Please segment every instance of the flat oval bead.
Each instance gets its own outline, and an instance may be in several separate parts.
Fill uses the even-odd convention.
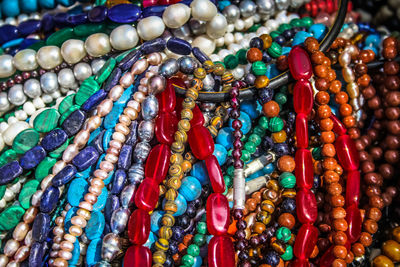
[[[148,95],[144,101],[143,100],[142,106],[141,113],[142,111],[142,116],[144,120],[150,120],[154,119],[157,115],[159,110],[157,98],[153,95]]]
[[[308,120],[306,115],[302,113],[301,113],[296,116],[296,142],[298,148],[307,148],[308,146],[308,141],[309,137],[308,132]]]
[[[353,204],[353,205],[347,207],[346,210],[346,220],[348,224],[348,228],[346,232],[348,239],[349,242],[352,243],[356,242],[359,238],[361,233],[362,227],[362,219],[360,211],[357,206]]]
[[[67,195],[67,199],[68,203],[72,206],[76,206],[77,207],[81,201],[83,201],[84,194],[87,192],[89,186],[87,181],[86,180],[82,178],[77,178],[79,179],[74,179],[71,183],[68,189]]]
[[[107,97],[108,93],[108,92],[102,89],[96,92],[85,101],[81,107],[82,110],[86,112],[87,112],[96,107]]]
[[[174,141],[174,135],[177,130],[178,120],[178,118],[173,113],[167,112],[169,113],[163,113],[156,118],[155,125],[155,134],[157,139],[160,143],[165,144],[171,146]]]
[[[46,133],[52,130],[57,126],[60,115],[58,111],[53,108],[49,108],[42,111],[39,115],[34,118],[33,124],[34,128],[39,132],[44,133]]]
[[[356,170],[359,168],[359,154],[356,148],[353,140],[347,135],[343,135],[338,137],[337,136],[335,143],[334,143],[336,151],[336,152],[339,162],[343,169],[347,171]]]
[[[340,136],[346,134],[346,128],[336,116],[332,114],[330,117],[333,123],[333,130],[336,134]]]
[[[347,174],[346,185],[346,195],[345,202],[347,206],[355,205],[358,206],[360,197],[360,173],[357,169],[353,171],[349,171]]]
[[[312,67],[309,55],[308,54],[305,49],[299,46],[294,46],[291,50],[288,57],[288,63],[290,71],[292,75],[295,80],[300,80],[302,79],[307,80],[311,78],[312,74]]]
[[[76,110],[70,114],[64,121],[62,125],[63,130],[67,133],[68,137],[75,136],[82,127],[85,121],[86,117],[85,113],[80,110]]]
[[[212,155],[212,154],[214,150],[214,142],[210,133],[204,126],[194,126],[196,127],[191,128],[188,135],[188,139],[192,152],[197,159],[202,160],[206,159],[208,156]]]
[[[123,72],[131,68],[142,56],[143,55],[141,50],[136,50],[132,51],[121,60],[118,64],[118,66]],[[119,82],[119,79],[118,80]]]
[[[13,25],[7,24],[0,27],[0,44],[3,44],[11,40],[14,40],[18,38],[19,37],[19,33],[17,27]]]
[[[200,63],[204,63],[206,61],[211,59],[197,47],[193,47],[192,50],[193,55],[195,56],[198,61],[200,61]]]
[[[46,156],[46,152],[43,148],[42,146],[36,146],[26,152],[20,159],[20,166],[26,170],[32,169],[33,168],[37,166]]]
[[[12,144],[12,148],[16,153],[21,154],[25,153],[27,151],[37,145],[39,141],[40,135],[36,130],[32,128],[29,128],[24,130],[17,135],[16,135],[14,140]]]
[[[220,166],[217,159],[213,154],[205,159],[205,162],[208,173],[213,190],[216,193],[221,193],[225,192],[225,184]]]
[[[297,149],[295,156],[295,174],[297,186],[300,188],[304,188],[311,189],[313,186],[314,181],[313,164],[311,152],[307,149]]]
[[[310,190],[306,189],[301,189],[297,192],[296,197],[296,204],[297,216],[299,221],[304,224],[307,223],[311,223],[315,222],[318,214],[317,205],[315,196]]]
[[[103,22],[107,17],[108,9],[104,6],[100,5],[92,8],[88,13],[88,19],[90,22],[97,23]]]
[[[97,263],[101,261],[101,253],[102,243],[103,243],[101,238],[97,238],[97,239],[92,240],[87,247],[86,258],[86,262],[88,266],[93,266]]]
[[[293,103],[294,109],[296,113],[303,113],[307,115],[311,112],[313,105],[313,91],[310,82],[307,80],[302,80],[296,82],[293,89]]]
[[[95,211],[91,213],[91,216],[89,221],[88,221],[86,226],[85,229],[85,233],[87,237],[89,240],[93,240],[101,237],[103,233],[105,225],[105,219],[103,213],[98,211]]]
[[[54,129],[48,133],[44,136],[40,143],[43,148],[48,152],[52,151],[56,149],[66,142],[68,137],[65,131],[61,129]]]
[[[235,267],[235,252],[233,244],[231,238],[226,236],[214,236],[210,241],[208,245],[208,267],[218,267],[222,266],[227,267]]]
[[[121,77],[122,71],[119,67],[116,67],[111,73],[109,77],[107,79],[104,86],[104,91],[108,92],[116,85],[117,85]]]
[[[191,47],[190,43],[182,39],[175,37],[171,37],[169,40],[168,38],[167,47],[171,52],[181,55],[189,55],[191,52]]]
[[[144,42],[140,48],[143,54],[150,54],[156,52],[161,52],[165,50],[166,46],[166,41],[162,38],[158,38],[153,40]]]
[[[111,188],[110,193],[113,194],[119,194],[122,190],[126,182],[126,180],[127,176],[125,171],[121,169],[119,169],[115,172],[114,177],[114,179],[113,179]]]
[[[184,87],[184,84],[182,80],[177,78],[171,78],[166,80],[166,86],[164,91],[156,95],[159,105],[159,111],[162,112],[173,112],[175,108],[176,102],[176,97],[175,93],[174,84],[178,85],[179,86]]]
[[[54,210],[57,205],[57,203],[59,199],[60,194],[59,189],[53,186],[50,186],[44,191],[40,202],[40,211],[45,213],[49,213]]]
[[[143,245],[147,240],[149,236],[150,232],[150,215],[146,211],[139,209],[138,209],[134,211],[130,217],[128,224],[128,233],[129,239],[133,244],[138,245]]]
[[[125,144],[128,145],[132,145],[132,146],[136,144],[138,140],[137,131],[137,130],[139,123],[135,120],[136,121],[132,121],[131,125],[129,126],[130,130],[130,132],[126,137],[126,139]]]
[[[79,172],[80,170],[80,172],[85,170],[96,163],[99,157],[99,155],[97,151],[94,147],[90,146],[89,146],[80,151],[74,158],[72,162],[76,167]]]
[[[128,170],[129,166],[130,168],[131,163],[133,147],[130,145],[123,145],[120,151],[119,157],[118,158],[118,162],[117,164],[118,168],[122,169],[123,170]]]
[[[135,203],[137,207],[144,210],[148,212],[152,211],[154,209],[159,197],[159,188],[158,184],[155,180],[148,178],[147,178],[142,181],[135,194]]]
[[[120,206],[119,200],[118,196],[112,194],[107,197],[107,199],[106,204],[104,210],[105,219],[108,225],[110,223],[112,216],[113,212],[119,208]]]
[[[212,235],[222,235],[226,234],[229,226],[229,206],[227,198],[223,195],[219,193],[213,193],[208,197],[206,207],[208,232]]]
[[[124,257],[124,263],[123,263],[125,267],[151,267],[152,261],[152,254],[149,248],[142,246],[134,245],[130,247],[129,247]]]
[[[59,172],[53,177],[52,181],[52,185],[56,187],[59,187],[65,184],[66,184],[74,178],[77,172],[76,166],[69,164],[66,166]]]
[[[32,234],[33,240],[37,242],[41,242],[45,241],[49,232],[50,228],[50,224],[51,220],[50,216],[46,213],[40,212],[42,213],[37,214],[37,215],[34,221],[32,229]]]
[[[191,121],[190,122],[192,127],[197,126],[203,126],[205,121],[203,114],[198,106],[199,105],[195,105],[195,106],[192,111],[193,115],[193,117]]]
[[[154,180],[159,184],[164,180],[166,176],[168,171],[171,153],[169,146],[163,144],[159,144],[151,150],[145,165],[145,177],[150,178]]]
[[[42,266],[42,261],[44,254],[44,243],[36,242],[34,242],[31,247],[29,255],[29,266],[35,267],[39,267]]]
[[[108,17],[111,21],[119,23],[131,23],[137,21],[141,14],[141,10],[139,6],[131,4],[118,4],[120,5],[116,5],[109,9],[108,13]]]
[[[294,248],[294,255],[298,258],[304,259],[308,259],[313,251],[315,246],[318,239],[318,229],[314,226],[310,224],[303,224],[299,230],[299,231],[296,237]]]
[[[26,36],[35,32],[39,30],[41,26],[41,20],[30,19],[20,23],[18,26],[18,31],[20,36]]]

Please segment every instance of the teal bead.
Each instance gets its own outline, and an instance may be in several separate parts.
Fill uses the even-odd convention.
[[[82,200],[83,202],[84,195],[87,191],[89,187],[88,183],[85,179],[81,178],[77,179],[73,179],[68,189],[67,195],[67,199],[68,203],[72,206],[77,207]]]
[[[282,187],[287,188],[294,188],[296,184],[296,180],[295,175],[289,172],[283,172],[279,177],[279,182]]]
[[[240,111],[240,115],[238,119],[241,121],[242,125],[241,130],[243,134],[244,135],[248,133],[251,129],[252,125],[250,116],[246,113],[242,111],[241,113]],[[233,129],[232,127],[233,119],[230,119],[229,124],[230,127],[232,131]]]
[[[97,201],[93,206],[93,211],[100,211],[104,209],[107,200],[108,192],[107,187],[104,187],[102,190],[102,192],[99,197],[98,195]]]
[[[39,4],[42,8],[47,9],[54,9],[56,5],[56,4],[55,0],[39,0]]]
[[[177,196],[175,200],[174,201],[177,206],[177,211],[172,215],[175,217],[183,215],[186,211],[187,207],[187,203],[186,199],[181,195],[183,194],[177,194]],[[164,208],[166,200],[165,198],[162,204],[163,208]]]
[[[284,94],[280,92],[279,92],[275,94],[274,98],[276,102],[280,105],[284,105],[287,101],[287,95]]]
[[[199,180],[192,176],[188,176],[181,180],[181,186],[178,191],[180,195],[182,195],[186,200],[187,201],[192,201],[196,199],[201,195],[202,189],[201,185],[199,181]]]
[[[186,255],[182,257],[181,261],[183,262],[181,263],[187,266],[192,266],[194,262],[194,260],[193,256],[192,256],[188,254],[186,254]]]
[[[105,219],[103,213],[98,211],[95,211],[91,213],[91,217],[90,219],[87,223],[87,225],[85,229],[85,233],[89,240],[93,240],[101,237],[102,236],[105,225]]]
[[[151,231],[149,235],[149,237],[145,244],[143,244],[143,246],[148,247],[150,250],[157,239],[158,239],[156,235]]]
[[[69,209],[65,216],[64,223],[64,227],[65,231],[69,231],[68,230],[72,225],[71,221],[72,217],[76,215],[76,213],[79,208],[77,207],[71,207],[73,208]]]
[[[261,139],[260,135],[254,134],[252,134],[250,135],[248,140],[254,144],[255,146],[259,146],[260,145],[262,140]]]
[[[227,175],[225,175],[224,178],[225,184],[227,188],[230,188],[233,184],[233,180],[231,176]]]
[[[270,118],[269,123],[269,130],[272,132],[278,132],[282,130],[284,125],[284,124],[281,118],[277,117],[272,117],[274,118]]]
[[[237,57],[234,55],[229,55],[224,58],[224,63],[227,69],[233,69],[237,67],[239,63]]]
[[[244,148],[245,149],[251,154],[252,154],[256,151],[256,147],[254,143],[250,142],[246,142],[248,143],[245,143]]]
[[[196,231],[201,234],[205,235],[207,232],[207,226],[206,222],[199,222],[196,227]]]
[[[227,169],[227,174],[232,177],[233,177],[234,171],[234,169],[235,171],[234,166],[229,166]]]
[[[193,239],[193,242],[199,246],[201,247],[202,246],[206,243],[206,236],[202,234],[199,234],[199,233],[195,235]]]
[[[194,177],[199,181],[201,185],[205,185],[209,183],[209,179],[208,172],[205,165],[204,161],[199,161],[194,164],[193,164],[191,172],[190,170],[190,175]]]
[[[74,247],[72,251],[71,250],[72,256],[72,257],[68,262],[69,265],[77,265],[80,257],[80,247],[79,242],[77,239],[75,243],[74,242]]]
[[[160,223],[162,216],[166,213],[163,211],[157,211],[159,210],[155,211],[150,215],[151,229],[152,232],[158,232],[158,231],[160,227]]]
[[[253,120],[257,119],[261,113],[261,109],[258,109],[258,101],[242,101],[240,105],[240,110],[246,112],[250,117]]]
[[[258,126],[260,126],[262,129],[267,130],[268,128],[269,121],[267,117],[263,116],[259,119]]]
[[[289,241],[291,237],[291,233],[290,229],[289,229],[286,227],[281,227],[277,230],[276,235],[277,239],[282,241],[286,243],[287,242]]]
[[[324,24],[315,24],[311,26],[310,27],[308,31],[314,36],[318,41],[322,40],[327,32],[328,29],[327,28]]]
[[[199,246],[195,244],[191,244],[187,249],[187,253],[193,257],[195,257],[199,255],[200,254],[200,250]]]
[[[38,10],[37,0],[25,0],[20,2],[21,7],[20,5],[22,11],[26,13],[32,13]]]
[[[246,150],[242,150],[242,154],[241,159],[245,162],[249,161],[251,157],[251,154]]]
[[[281,255],[282,260],[287,261],[292,260],[293,258],[293,247],[291,245],[287,245],[286,248],[285,253]]]
[[[233,147],[233,142],[232,129],[229,127],[225,127],[221,129],[220,129],[217,136],[215,140],[215,143],[224,146],[227,150]]]
[[[255,61],[257,62],[252,63],[252,73],[253,71],[254,75],[259,76],[265,75],[267,70],[267,67],[264,62],[260,61]]]
[[[2,14],[6,17],[15,17],[19,15],[20,14],[19,1],[17,0],[3,0],[1,4]]]
[[[88,266],[93,266],[100,261],[101,261],[101,253],[102,243],[102,239],[98,238],[99,239],[92,240],[88,246],[87,248],[86,257],[86,262]]]
[[[217,144],[214,145],[214,150],[213,154],[217,159],[220,166],[221,164],[221,166],[225,164],[227,157],[227,153],[228,153],[226,149],[223,145]]]
[[[277,58],[282,55],[282,48],[278,43],[274,42],[273,42],[271,46],[268,49],[268,53],[272,56],[270,57]]]
[[[201,267],[202,265],[202,257],[200,256],[198,256],[194,258],[194,262],[192,266],[193,267]]]

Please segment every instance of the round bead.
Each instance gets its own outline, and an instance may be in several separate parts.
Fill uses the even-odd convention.
[[[52,69],[61,64],[63,60],[60,49],[56,46],[44,46],[38,50],[36,55],[36,59],[39,65],[44,69],[48,70]]]
[[[31,49],[24,49],[15,54],[13,62],[15,67],[19,70],[22,71],[30,71],[34,70],[38,68],[38,64],[36,60],[36,51]]]
[[[110,35],[110,41],[113,48],[117,50],[127,50],[132,48],[136,46],[139,40],[139,38],[136,29],[130,25],[121,25],[113,30]]]
[[[111,46],[109,38],[107,34],[101,33],[96,33],[91,35],[86,39],[85,44],[85,48],[87,52],[90,56],[97,57],[103,56],[111,51]]]

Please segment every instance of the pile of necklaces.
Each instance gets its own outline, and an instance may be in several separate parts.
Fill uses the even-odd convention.
[[[84,266],[93,267],[160,267],[164,266],[201,267],[337,267],[352,266],[394,267],[400,264],[400,47],[400,1],[394,0],[153,0],[0,0],[0,267]]]

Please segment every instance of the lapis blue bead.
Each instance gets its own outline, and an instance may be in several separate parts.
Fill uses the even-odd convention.
[[[180,187],[178,192],[188,201],[192,201],[196,199],[200,196],[201,192],[201,185],[198,179],[192,176],[188,176],[181,180],[181,187]]]
[[[54,20],[52,15],[47,13],[42,18],[42,31],[47,32],[51,32],[54,27]]]
[[[88,20],[88,15],[86,13],[82,13],[82,14],[73,15],[69,15],[67,19],[67,23],[72,26],[77,26],[86,23]]]
[[[223,145],[219,144],[215,144],[214,146],[214,150],[213,154],[217,159],[220,166],[223,166],[221,165],[225,164],[227,157],[227,151]]]
[[[71,164],[68,164],[59,172],[53,177],[52,181],[52,185],[56,187],[59,187],[65,184],[66,184],[74,178],[77,172],[77,170],[75,166]]]
[[[167,6],[166,5],[162,5],[158,6],[152,6],[144,8],[142,12],[142,16],[143,18],[151,16],[155,16],[162,17],[162,15]]]
[[[290,153],[288,145],[285,143],[278,143],[274,144],[274,146],[273,151],[278,155],[276,156],[281,156],[286,155]]]
[[[79,242],[77,239],[74,244],[74,247],[72,251],[71,250],[72,256],[72,257],[68,262],[69,266],[74,265],[78,265],[78,263],[80,256],[80,247]]]
[[[126,172],[122,169],[118,169],[115,173],[110,192],[111,194],[115,194],[115,195],[119,194],[122,190],[126,182],[126,178],[127,178]]]
[[[132,145],[133,146],[137,143],[138,139],[137,132],[138,123],[136,119],[134,122],[133,120],[130,126],[129,125],[130,131],[130,133],[128,135],[125,143],[128,145]]]
[[[70,16],[65,12],[61,12],[56,14],[53,16],[53,19],[55,26],[60,27],[62,27],[69,26],[67,22],[67,18]]]
[[[98,238],[96,239],[91,241],[87,248],[86,257],[86,264],[89,266],[94,266],[97,262],[101,261],[101,253],[102,243],[102,239]]]
[[[216,143],[219,144],[223,145],[227,150],[233,147],[233,140],[232,131],[230,127],[225,127],[221,129],[220,130],[216,138]]]
[[[150,54],[156,52],[161,52],[165,50],[166,46],[166,41],[162,38],[158,38],[150,41],[146,41],[146,42],[142,44],[141,51],[145,54]]]
[[[49,186],[43,193],[40,203],[40,211],[45,213],[49,213],[54,210],[54,209],[57,205],[57,201],[58,203],[60,193],[58,188],[53,186]]]
[[[42,8],[47,9],[51,9],[55,8],[56,4],[55,0],[39,0],[39,4]]]
[[[120,152],[117,165],[119,169],[128,170],[132,162],[132,155],[133,147],[130,145],[123,145]]]
[[[19,1],[20,7],[23,12],[27,13],[31,13],[37,11],[38,11],[38,5],[37,0],[26,0],[22,1]]]
[[[35,217],[32,229],[32,237],[34,241],[38,242],[42,242],[46,240],[48,233],[50,229],[50,224],[51,220],[50,216],[46,213],[41,212]]]
[[[274,95],[274,93],[272,89],[268,88],[264,88],[260,90],[258,90],[259,97],[263,105],[264,104],[268,102],[271,101]]]
[[[192,50],[193,55],[195,56],[198,61],[200,61],[200,63],[204,63],[205,61],[210,60],[208,56],[202,52],[199,48],[195,47]]]
[[[72,162],[76,167],[78,171],[83,171],[85,170],[96,163],[99,157],[99,155],[97,151],[94,147],[90,146],[88,146],[82,150],[76,155],[72,161]]]
[[[139,48],[139,50],[136,50],[132,51],[127,55],[119,62],[118,67],[123,71],[125,71],[131,68],[134,63],[138,61],[141,57],[142,56],[142,52]]]
[[[2,1],[1,5],[2,13],[3,13],[5,17],[14,17],[20,14],[20,12],[18,0],[10,0],[6,1]]]
[[[0,168],[0,185],[8,184],[20,175],[22,174],[23,170],[18,161],[13,161],[9,163],[8,163],[1,167]]]
[[[277,44],[282,45],[286,42],[286,41],[284,37],[280,35],[276,37],[275,38],[274,40]]]
[[[104,86],[104,91],[108,92],[116,85],[117,85],[120,79],[122,72],[122,70],[118,67],[116,67],[111,73],[109,77],[108,77],[106,82]]]
[[[89,21],[94,23],[98,23],[102,22],[107,18],[108,10],[105,6],[95,6],[97,7],[93,7],[88,13],[88,19]]]
[[[191,47],[190,43],[182,39],[176,37],[172,37],[168,40],[167,44],[167,48],[171,51],[177,54],[182,55],[189,55],[191,52]]]
[[[25,49],[36,43],[40,41],[40,40],[32,38],[26,38],[26,40],[25,38],[21,44],[20,44],[19,48],[20,50]]]
[[[96,211],[91,213],[91,217],[86,226],[85,230],[86,236],[90,239],[88,240],[93,240],[98,238],[102,235],[104,228],[105,224],[105,220],[104,216],[102,212]]]
[[[21,167],[27,170],[31,169],[37,166],[46,156],[46,152],[42,146],[35,146],[26,152],[20,159],[20,163]]]
[[[139,6],[131,4],[118,4],[120,5],[116,5],[111,8],[110,9],[108,13],[108,18],[112,21],[118,23],[132,23],[138,20],[141,14],[141,10]]]
[[[41,267],[44,254],[44,244],[42,243],[37,242],[33,242],[29,252],[29,266],[32,267]]]
[[[68,137],[65,131],[61,129],[54,129],[45,135],[41,141],[41,145],[45,150],[49,152],[55,150],[67,141]]]
[[[37,31],[41,28],[41,20],[30,19],[22,22],[18,25],[18,31],[21,36],[26,36],[33,33]]]
[[[94,139],[91,144],[98,152],[100,154],[102,154],[104,152],[102,144],[103,140],[103,135],[104,137],[105,130],[101,130],[103,131],[100,131]]]
[[[97,201],[93,206],[93,210],[96,211],[100,211],[104,209],[107,200],[108,192],[108,191],[106,187],[105,186],[102,190],[102,193],[98,197]],[[105,183],[106,185],[106,182]]]
[[[83,199],[86,192],[89,186],[87,181],[82,178],[78,178],[80,179],[74,179],[71,183],[68,189],[67,196],[67,200],[71,206],[73,206],[77,207],[79,204]]]
[[[0,44],[3,44],[11,40],[17,39],[19,36],[17,27],[9,24],[7,24],[0,27]]]
[[[105,90],[101,89],[96,92],[85,101],[81,107],[82,110],[86,112],[90,111],[91,109],[95,107],[99,104],[106,98],[108,94]]]
[[[84,123],[86,118],[86,116],[84,112],[80,110],[76,110],[70,114],[64,121],[62,124],[62,127],[69,137],[74,136],[80,130]]]
[[[107,223],[110,223],[111,217],[112,217],[112,213],[120,207],[120,204],[118,196],[114,195],[109,195],[107,198],[106,204],[104,209],[105,219]]]
[[[272,59],[273,58],[269,55],[267,51],[263,51],[262,56],[262,61],[265,63],[269,63]]]

